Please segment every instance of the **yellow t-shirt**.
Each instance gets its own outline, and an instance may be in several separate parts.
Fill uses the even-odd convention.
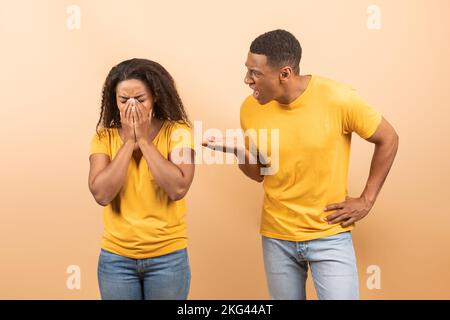
[[[250,95],[241,106],[241,126],[244,131],[251,129],[267,129],[267,143],[262,144],[259,138],[254,142],[259,150],[264,149],[273,162],[272,153],[273,142],[271,136],[272,129],[279,129],[279,140],[278,171],[271,175],[266,175],[263,182],[264,198],[260,231],[263,236],[292,241],[305,241],[329,236],[352,229],[354,225],[344,228],[339,224],[330,225],[323,219],[335,211],[323,212],[326,205],[344,201],[347,194],[347,184],[351,137],[351,133],[355,132],[364,139],[369,138],[376,130],[381,120],[381,115],[358,95],[354,89],[348,86],[317,75],[313,75],[304,92],[294,101],[286,106],[274,101],[262,106]]]
[[[177,201],[172,201],[168,196],[156,183],[143,155],[138,165],[132,157],[128,167],[126,179],[122,188],[114,200],[103,208],[103,219],[104,229],[101,247],[106,250],[129,258],[140,259],[158,256],[173,252],[187,247],[187,230],[184,218],[186,209],[184,199]],[[189,147],[193,149],[191,131],[187,125],[177,122],[165,121],[153,142],[161,154],[167,159],[171,151],[175,148]],[[100,129],[101,138],[95,133],[92,139],[90,150],[90,154],[99,153],[107,154],[112,161],[123,144],[117,128]],[[171,135],[177,129],[181,129],[182,134]]]

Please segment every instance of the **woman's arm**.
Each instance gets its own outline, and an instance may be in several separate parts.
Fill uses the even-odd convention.
[[[108,155],[99,153],[93,154],[90,157],[89,188],[95,199],[100,205],[105,206],[111,202],[116,196],[122,187],[126,177],[129,163],[132,156],[136,139],[134,131],[132,116],[131,102],[129,101],[123,106],[119,106],[122,130],[124,142],[114,159],[111,162]]]
[[[181,152],[181,156],[177,155],[177,159],[183,159],[183,161],[172,161],[171,154],[167,160],[155,146],[151,140],[149,132],[152,118],[151,113],[151,108],[142,104],[134,99],[133,104],[132,114],[137,143],[157,184],[166,192],[171,200],[176,201],[182,199],[187,192],[192,182],[195,168],[194,161],[194,152],[189,148],[178,148],[171,151],[173,152]]]
[[[169,160],[163,157],[151,141],[142,137],[138,142],[143,155],[147,162],[149,170],[150,170],[156,182],[168,195],[171,200],[176,201],[182,199],[186,194],[193,180],[195,168],[194,161],[194,154],[193,150],[189,148],[176,149],[172,152],[182,152],[181,159],[190,159],[186,163],[174,164],[169,155]]]
[[[108,205],[116,196],[118,194],[124,183],[127,173],[128,166],[133,153],[134,145],[134,141],[128,140],[122,145],[114,159],[111,162],[108,155],[100,153],[92,154],[90,157],[89,188],[97,203],[103,206]]]

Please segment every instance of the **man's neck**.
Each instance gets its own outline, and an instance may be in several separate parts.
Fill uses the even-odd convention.
[[[307,87],[311,78],[311,75],[299,75],[291,80],[286,89],[285,95],[282,96],[278,101],[279,103],[284,104],[290,104],[303,94]]]

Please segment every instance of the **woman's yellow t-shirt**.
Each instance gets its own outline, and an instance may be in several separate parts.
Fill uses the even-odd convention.
[[[187,228],[185,222],[185,200],[173,201],[169,198],[166,192],[159,187],[155,181],[144,157],[142,156],[138,165],[132,157],[128,167],[126,179],[122,188],[114,200],[103,208],[103,219],[104,229],[101,247],[106,250],[129,258],[140,259],[164,255],[187,247]],[[173,121],[165,121],[153,142],[157,149],[167,160],[171,151],[176,148],[185,147],[192,148],[191,130],[187,125]],[[112,161],[123,144],[117,128],[100,129],[100,137],[95,133],[91,141],[90,154],[99,153],[107,154]],[[182,134],[178,133],[172,136],[176,129],[183,129]]]

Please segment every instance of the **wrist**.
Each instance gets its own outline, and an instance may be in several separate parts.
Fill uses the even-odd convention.
[[[364,202],[368,208],[372,208],[373,204],[374,206],[375,200],[376,200],[374,196],[371,196],[366,194],[362,194],[360,197]]]
[[[123,144],[126,145],[134,145],[135,141],[132,139],[128,139],[126,140],[125,140]]]
[[[134,150],[135,143],[136,142],[131,139],[127,139],[129,140],[125,140],[122,146],[122,147],[131,152]]]
[[[241,155],[246,155],[246,151],[245,148],[240,148],[235,146],[233,150],[234,155],[237,157],[239,156],[237,155],[243,154]],[[226,151],[225,149],[224,151]]]
[[[147,141],[149,140],[143,137],[142,138],[138,138],[137,141],[138,145],[140,146],[144,146],[149,144],[150,142],[151,141]]]

